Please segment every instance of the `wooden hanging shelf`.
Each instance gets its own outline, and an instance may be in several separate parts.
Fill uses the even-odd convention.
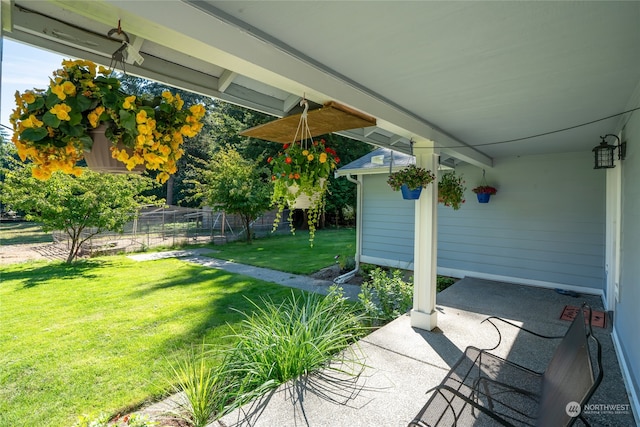
[[[327,103],[322,107],[317,109],[308,111],[308,123],[312,138],[313,137],[343,130],[367,127],[376,125],[376,119],[332,101]],[[240,135],[281,143],[289,143],[293,142],[300,119],[302,113],[281,118],[271,122],[248,129],[240,133]]]

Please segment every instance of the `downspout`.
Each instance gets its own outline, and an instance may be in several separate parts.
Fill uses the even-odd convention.
[[[359,270],[360,262],[360,252],[362,236],[361,230],[362,218],[362,182],[359,178],[355,179],[350,175],[345,175],[347,180],[356,184],[357,191],[356,202],[356,251],[354,256],[355,262],[355,269],[337,277],[333,280],[333,284],[340,285],[345,283],[356,275]]]

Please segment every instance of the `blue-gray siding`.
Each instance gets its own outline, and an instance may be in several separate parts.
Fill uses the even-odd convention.
[[[636,415],[640,419],[640,284],[640,150],[640,118],[639,114],[634,114],[627,125],[624,134],[624,139],[628,142],[627,158],[623,161],[622,198],[621,273],[619,289],[620,299],[616,306],[614,331],[617,343],[621,348],[622,358],[621,363],[628,372],[632,399],[635,399]]]
[[[439,205],[438,212],[438,267],[446,270],[497,276],[562,285],[569,285],[600,290],[604,288],[605,172],[592,169],[590,153],[566,153],[505,159],[497,162],[494,168],[487,170],[487,181],[499,189],[488,204],[479,204],[471,189],[480,183],[483,171],[470,165],[457,167],[457,172],[464,175],[467,187],[465,204],[457,211]],[[385,183],[386,174],[364,176],[363,239],[362,256],[388,260],[387,264],[402,263],[410,264],[413,260],[413,228],[414,202],[402,200],[400,194],[392,191]]]

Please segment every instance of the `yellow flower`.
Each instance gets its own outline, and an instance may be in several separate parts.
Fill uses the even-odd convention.
[[[162,184],[164,184],[169,178],[170,177],[168,173],[164,172],[162,172],[158,174],[156,179]]]
[[[69,96],[74,96],[76,93],[76,89],[75,85],[71,82],[67,81],[62,84],[63,93]]]
[[[174,98],[170,91],[163,91],[162,93],[162,97],[169,103],[173,102]]]
[[[51,92],[55,94],[60,100],[64,100],[66,99],[66,95],[64,91],[64,88],[60,85],[55,85],[51,87]]]
[[[321,163],[325,163],[327,160],[327,154],[323,152],[323,153],[320,154],[319,158],[319,162]]]
[[[100,117],[104,111],[106,109],[102,106],[99,106],[90,113],[89,113],[87,117],[92,127],[95,128],[99,125],[99,121]]]
[[[136,123],[141,124],[146,122],[147,120],[147,114],[146,110],[140,110],[136,115]]]
[[[131,109],[135,108],[135,103],[136,97],[135,95],[131,95],[131,96],[126,97],[123,103],[123,108],[126,109]]]
[[[36,99],[35,94],[31,92],[27,92],[20,98],[28,104],[32,104]]]
[[[37,179],[43,181],[44,181],[48,180],[51,176],[51,171],[45,168],[39,167],[35,166],[37,167],[32,168],[32,176]]]
[[[113,151],[112,156],[118,160],[119,161],[125,163],[129,160],[129,155],[126,150],[117,150],[117,149]]]
[[[158,149],[165,157],[172,153],[170,152],[172,151],[170,147],[165,145],[161,145]]]
[[[190,112],[198,119],[202,118],[205,114],[206,110],[202,104],[195,104],[197,105],[192,105],[189,109]]]
[[[305,149],[305,150],[302,151],[302,155],[307,156],[309,153],[309,151]]]
[[[71,107],[67,105],[63,104],[57,104],[49,110],[50,113],[56,115],[57,118],[61,120],[69,121],[70,117],[68,113],[71,111]]]
[[[307,159],[310,163],[314,158],[314,155],[313,154],[309,154],[307,157]]]
[[[36,116],[32,114],[26,119],[21,122],[22,126],[25,128],[37,128],[42,127],[44,123],[42,121],[38,120]]]

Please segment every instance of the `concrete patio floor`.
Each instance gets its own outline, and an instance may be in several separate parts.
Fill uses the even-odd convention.
[[[576,298],[559,294],[552,290],[469,278],[465,278],[439,294],[437,298],[438,328],[431,332],[412,329],[408,315],[404,315],[361,340],[357,347],[366,366],[358,376],[354,378],[328,371],[291,382],[213,423],[210,427],[253,426],[312,426],[407,426],[428,399],[427,391],[439,383],[467,346],[472,345],[481,348],[491,348],[499,341],[494,327],[481,321],[492,315],[502,317],[531,330],[548,335],[563,335],[570,323],[559,319],[565,305],[579,306],[585,300],[593,309],[602,310],[601,297],[586,295]],[[616,412],[593,407],[587,417],[593,426],[636,426],[630,406],[611,338],[611,327],[609,323],[606,329],[594,328],[594,333],[603,347],[604,380],[589,403],[603,405],[621,405]],[[502,345],[492,352],[539,371],[544,369],[557,343],[540,344],[539,340],[508,326],[502,328]]]

